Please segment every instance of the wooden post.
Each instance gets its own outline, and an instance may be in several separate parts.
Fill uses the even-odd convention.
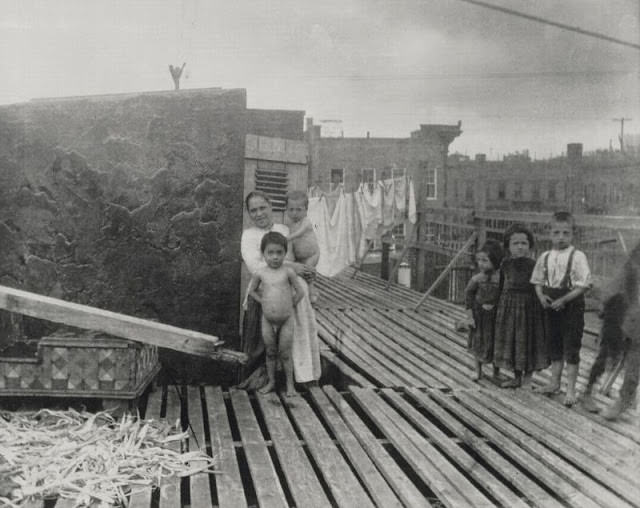
[[[477,239],[477,232],[474,231],[459,251],[455,255],[427,291],[421,298],[414,308],[414,310],[417,310],[445,278],[451,270],[459,258],[466,253],[469,248]]]
[[[385,241],[385,237],[383,235],[382,244],[381,267],[380,275],[383,280],[389,280],[390,244],[388,241]]]

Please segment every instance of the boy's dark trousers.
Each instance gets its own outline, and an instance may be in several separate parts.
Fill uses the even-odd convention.
[[[585,303],[584,296],[581,295],[568,303],[560,310],[546,309],[545,312],[547,333],[549,334],[549,354],[551,362],[564,361],[570,365],[578,365],[580,357],[579,355],[581,346],[584,327],[584,317]],[[553,301],[571,292],[568,288],[551,288],[546,286],[542,288],[544,294],[550,296]]]

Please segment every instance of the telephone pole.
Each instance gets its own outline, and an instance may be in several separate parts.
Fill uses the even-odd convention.
[[[620,145],[620,149],[621,153],[624,153],[624,122],[626,121],[630,121],[633,119],[629,118],[614,118],[613,121],[618,122],[620,122],[621,128],[619,138]]]

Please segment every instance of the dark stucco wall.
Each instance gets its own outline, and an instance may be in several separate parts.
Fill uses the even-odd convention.
[[[246,91],[208,89],[35,101],[0,108],[0,283],[78,302],[218,335],[232,344],[237,340],[240,264],[239,247],[242,223],[242,194],[246,121]],[[27,333],[32,336],[47,331],[45,326],[31,321]]]

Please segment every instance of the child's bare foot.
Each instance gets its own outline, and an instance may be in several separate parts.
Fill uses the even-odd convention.
[[[520,378],[514,378],[514,379],[503,381],[500,385],[501,388],[517,388],[521,386],[521,382]]]
[[[581,403],[584,409],[589,412],[593,413],[597,413],[601,410],[600,409],[596,404],[591,394],[584,394]]]
[[[270,382],[267,383],[267,384],[258,390],[258,393],[263,394],[265,394],[274,391],[275,387],[274,383]]]
[[[575,390],[571,390],[571,391],[568,389],[564,399],[563,404],[568,407],[572,407],[577,401],[577,397],[575,393]]]

